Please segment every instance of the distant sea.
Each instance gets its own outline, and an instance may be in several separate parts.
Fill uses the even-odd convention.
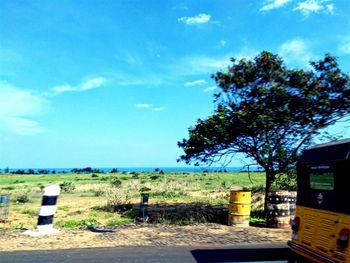
[[[232,172],[239,172],[247,169],[247,167],[224,167],[226,168],[218,167],[115,167],[115,169],[118,169],[118,172],[152,172],[156,171],[171,172],[202,172],[206,171],[211,172],[223,171]],[[73,168],[9,168],[9,172],[14,172],[20,170],[28,171],[30,169],[36,172],[43,170],[50,172],[54,171],[57,173],[67,173],[71,172]],[[109,168],[100,168],[92,167],[92,169],[96,169],[101,171],[107,173],[111,172],[113,168],[107,167]],[[256,167],[250,167],[250,171],[256,171],[259,169],[255,166]],[[2,168],[0,171],[3,172],[6,170]],[[85,167],[76,167],[80,169]]]

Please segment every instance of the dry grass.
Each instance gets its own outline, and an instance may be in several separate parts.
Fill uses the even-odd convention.
[[[79,227],[91,224],[96,225],[110,226],[133,222],[132,219],[122,217],[122,213],[111,213],[105,206],[130,203],[138,208],[140,201],[140,193],[145,191],[150,194],[149,205],[164,204],[193,204],[200,203],[206,205],[223,206],[228,205],[229,195],[229,189],[242,186],[235,183],[237,179],[232,175],[224,174],[167,174],[163,175],[157,174],[99,174],[97,178],[93,178],[89,175],[57,175],[46,177],[39,175],[26,175],[21,177],[9,175],[0,175],[1,193],[9,193],[11,202],[9,212],[8,221],[0,224],[0,229],[8,229],[23,228],[32,229],[36,227],[42,195],[42,186],[55,183],[60,184],[68,181],[74,183],[75,189],[70,192],[62,191],[57,203],[57,211],[54,218],[54,224],[60,227]],[[262,196],[253,196],[252,209],[260,208],[263,203]],[[111,177],[120,179],[123,183],[117,188],[113,187],[110,182]],[[18,201],[20,196],[27,196],[30,201],[22,203]],[[256,180],[260,182],[265,179],[259,173]],[[244,180],[247,175],[240,175]]]

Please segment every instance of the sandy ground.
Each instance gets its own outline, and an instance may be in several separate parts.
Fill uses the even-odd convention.
[[[142,224],[138,225],[125,225],[116,227],[111,229],[113,232],[100,233],[91,231],[87,229],[61,229],[57,235],[34,237],[24,235],[24,230],[0,230],[0,251],[31,250],[81,248],[104,247],[129,246],[205,246],[209,247],[222,246],[230,246],[247,243],[257,244],[278,242],[283,243],[289,240],[291,232],[289,229],[279,229],[256,227],[236,227],[217,224],[202,224],[186,226],[163,225],[157,224]]]

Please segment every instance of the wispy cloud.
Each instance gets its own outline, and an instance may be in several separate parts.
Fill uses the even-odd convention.
[[[299,2],[295,8],[294,7],[294,11],[300,11],[304,16],[308,17],[310,14],[315,13],[334,14],[334,4],[329,1],[331,0],[308,0],[300,2]]]
[[[196,16],[190,17],[184,17],[178,18],[178,21],[186,24],[189,25],[205,24],[209,22],[211,18],[211,16],[212,15],[208,14],[201,13]]]
[[[140,103],[138,104],[134,104],[135,109],[136,108],[143,109],[148,109],[154,111],[163,111],[164,109],[164,107],[158,106],[153,105],[155,104]]]
[[[206,81],[204,80],[196,80],[191,82],[187,82],[186,81],[185,86],[189,87],[194,86],[206,84]]]
[[[220,43],[221,47],[225,47],[227,43],[225,40],[220,40]]]
[[[156,111],[163,111],[164,109],[164,107],[154,107],[153,110]]]
[[[5,130],[9,132],[21,135],[32,135],[40,133],[44,131],[44,129],[38,121],[32,119],[44,113],[49,105],[49,101],[42,96],[26,90],[18,88],[10,84],[5,82],[0,82],[0,130]]]
[[[207,92],[211,92],[217,89],[217,86],[210,86],[212,87],[208,87],[203,90],[203,91],[207,93]]]
[[[151,108],[155,105],[151,104],[140,103],[139,104],[135,104],[133,105],[137,108]]]
[[[345,37],[342,42],[339,46],[338,48],[340,52],[350,55],[350,36],[346,37]]]
[[[299,67],[309,67],[309,61],[313,59],[314,57],[309,47],[305,41],[301,39],[293,39],[285,42],[280,46],[278,50],[278,54],[284,59],[284,61],[292,66]]]
[[[288,3],[292,1],[293,0],[266,0],[263,5],[260,9],[260,11],[264,12],[279,8],[286,6]]]
[[[95,78],[90,78],[76,86],[69,85],[67,84],[53,87],[52,90],[55,94],[59,94],[67,92],[81,92],[90,90],[102,87],[107,81],[107,79],[103,77],[93,77]]]
[[[179,62],[175,64],[177,74],[186,75],[191,76],[189,75],[204,74],[210,74],[215,72],[215,71],[224,69],[230,64],[230,59],[231,55],[224,56],[220,57],[212,57],[204,55],[202,56],[191,56],[182,58]]]

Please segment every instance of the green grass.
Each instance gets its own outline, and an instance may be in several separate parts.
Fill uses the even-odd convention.
[[[82,174],[74,174],[22,175],[0,174],[0,194],[10,194],[10,200],[9,223],[0,223],[0,228],[7,228],[12,229],[19,226],[30,228],[37,223],[37,212],[40,208],[43,188],[52,184],[58,184],[67,188],[61,190],[57,203],[58,209],[55,215],[54,225],[71,228],[92,225],[99,225],[110,226],[131,223],[135,217],[134,211],[125,212],[125,208],[128,203],[138,205],[140,201],[140,193],[145,192],[149,194],[149,203],[154,204],[194,203],[218,206],[228,206],[228,198],[230,189],[249,188],[258,189],[265,184],[265,175],[261,173],[250,173],[252,183],[249,179],[247,173],[162,173],[151,172],[146,173]],[[171,218],[172,223],[175,220],[188,223],[205,220],[192,215],[188,218]],[[171,219],[164,217],[164,222]],[[113,206],[111,207],[111,197]]]

